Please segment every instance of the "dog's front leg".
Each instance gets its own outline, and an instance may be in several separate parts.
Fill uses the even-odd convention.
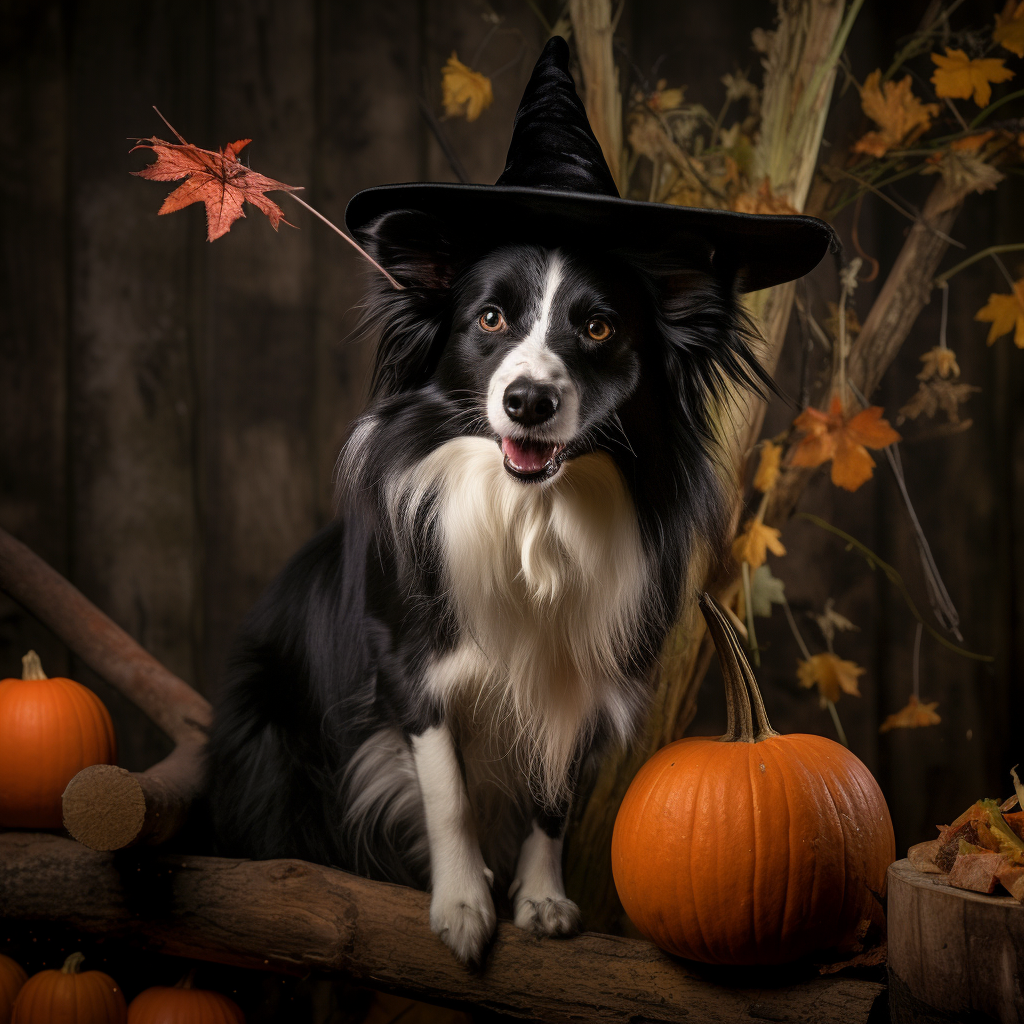
[[[508,894],[513,901],[514,924],[537,935],[566,937],[576,934],[580,926],[580,914],[577,905],[565,895],[561,864],[564,828],[567,812],[553,815],[539,811],[534,816],[531,833],[522,844],[515,877]]]
[[[430,927],[463,963],[478,963],[497,922],[490,890],[493,875],[484,863],[468,797],[453,739],[449,729],[443,724],[410,739],[423,800],[429,847],[432,896],[430,911]]]

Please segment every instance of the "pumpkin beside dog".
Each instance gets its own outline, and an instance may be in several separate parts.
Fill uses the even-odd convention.
[[[706,596],[701,603],[721,661],[728,702],[728,731],[722,738],[686,738],[662,748],[640,770],[626,794],[616,820],[612,845],[613,877],[624,908],[637,929],[668,952],[687,958],[717,964],[781,964],[820,950],[854,947],[868,922],[880,923],[887,867],[895,858],[894,833],[885,800],[869,770],[847,748],[818,735],[779,735],[770,728],[753,674],[724,614]]]
[[[58,828],[62,826],[61,797],[69,781],[83,768],[100,763],[115,763],[116,745],[113,723],[105,706],[91,690],[69,678],[46,678],[37,654],[33,650],[23,657],[23,677],[0,680],[0,827]]]

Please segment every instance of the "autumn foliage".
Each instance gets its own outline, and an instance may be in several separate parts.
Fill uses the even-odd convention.
[[[265,214],[276,231],[281,222],[287,223],[280,207],[265,196],[264,192],[276,190],[299,191],[298,187],[285,184],[257,173],[240,161],[238,155],[252,140],[242,139],[213,152],[185,143],[173,144],[155,137],[139,140],[133,149],[150,148],[156,155],[158,160],[133,174],[156,182],[189,179],[167,196],[158,212],[162,215],[180,210],[194,203],[203,202],[206,209],[209,241],[213,241],[227,233],[237,219],[244,218],[243,203],[248,202]]]
[[[855,491],[872,476],[875,463],[867,450],[883,448],[898,441],[901,437],[882,416],[883,409],[874,405],[851,417],[846,417],[840,397],[833,396],[827,414],[815,408],[807,408],[794,421],[794,426],[805,434],[793,453],[792,465],[810,468],[832,461],[831,478],[833,483],[849,491]]]

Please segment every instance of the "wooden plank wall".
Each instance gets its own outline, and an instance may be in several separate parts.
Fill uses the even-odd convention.
[[[352,336],[364,269],[342,242],[283,197],[289,221],[276,235],[256,212],[211,246],[198,208],[158,219],[163,187],[127,175],[147,161],[127,139],[168,132],[151,108],[154,103],[189,140],[208,147],[251,136],[251,163],[273,177],[306,187],[306,198],[339,223],[350,195],[373,183],[454,177],[418,110],[420,91],[438,109],[439,69],[452,50],[469,60],[489,29],[485,3],[432,0],[294,0],[198,0],[184,11],[178,2],[3,0],[0,75],[0,188],[5,212],[0,302],[0,523],[39,551],[169,666],[213,696],[230,637],[247,608],[290,553],[330,516],[333,464],[347,424],[361,407],[370,350]],[[955,438],[904,446],[908,483],[962,619],[967,646],[997,655],[994,667],[961,661],[926,639],[922,655],[923,695],[940,701],[941,727],[878,736],[879,721],[905,703],[909,691],[914,625],[890,587],[833,539],[797,522],[785,533],[790,555],[774,562],[799,616],[831,596],[862,631],[840,638],[838,650],[867,668],[860,697],[839,705],[853,748],[878,774],[892,807],[902,848],[979,796],[1006,791],[1020,713],[1020,602],[1024,355],[1004,340],[989,350],[972,315],[1003,283],[988,266],[953,283],[949,333],[967,380],[985,389],[969,403],[975,426]],[[620,33],[630,52],[623,73],[689,83],[689,97],[717,107],[721,73],[756,66],[748,32],[771,16],[769,6],[749,0],[681,5],[664,0],[629,0]],[[501,171],[514,109],[544,35],[525,1],[494,3],[505,21],[479,58],[483,71],[497,71],[494,106],[476,122],[443,125],[473,181],[493,181]],[[921,607],[928,608],[906,516],[886,471],[852,498],[818,479],[802,505],[861,538],[904,573]],[[165,740],[9,601],[0,603],[0,674],[12,674],[27,646],[39,648],[51,672],[73,672],[96,687],[115,712],[125,766],[140,769],[161,755]],[[765,693],[777,728],[831,733],[830,719],[795,681],[796,648],[779,614],[763,629]],[[868,0],[850,44],[859,75],[880,64],[925,7]],[[973,201],[956,234],[970,248],[1024,237],[1017,185]],[[935,343],[938,308],[931,305],[879,395],[891,412],[914,392],[915,357]],[[869,202],[860,221],[861,239],[886,264],[898,250],[905,224]],[[723,717],[714,674],[707,681],[696,730],[718,731]],[[798,390],[799,345],[785,356],[779,379],[792,394]],[[819,301],[835,293],[833,271],[825,266],[808,286]],[[776,401],[766,429],[781,430],[793,412]],[[856,303],[866,313],[872,286],[863,286]]]

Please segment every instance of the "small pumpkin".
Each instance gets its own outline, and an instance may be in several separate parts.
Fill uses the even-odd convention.
[[[824,949],[852,949],[866,922],[880,923],[887,867],[895,859],[895,841],[888,809],[879,787],[865,765],[845,747],[817,735],[779,735],[771,727],[753,674],[724,611],[706,594],[700,602],[721,662],[727,695],[728,729],[722,738],[685,738],[661,749],[641,768],[625,795],[615,823],[612,842],[613,876],[621,902],[636,928],[658,945],[677,956],[717,964],[781,964]]]
[[[122,992],[111,977],[99,970],[80,971],[85,956],[78,951],[68,957],[60,970],[45,970],[36,974],[25,983],[15,1000],[11,1024],[127,1024],[127,1006]]]
[[[22,679],[10,678],[0,681],[0,827],[60,828],[62,824],[61,797],[69,781],[83,768],[100,763],[115,763],[116,745],[112,720],[105,706],[91,690],[69,678],[46,678],[37,654],[31,650],[23,659]]]
[[[27,975],[22,966],[9,957],[0,954],[0,1024],[10,1024],[13,1005],[18,993],[27,980]]]
[[[193,971],[174,987],[154,986],[143,991],[129,1004],[127,1024],[245,1024],[245,1017],[240,1007],[227,996],[215,991],[192,988]]]

